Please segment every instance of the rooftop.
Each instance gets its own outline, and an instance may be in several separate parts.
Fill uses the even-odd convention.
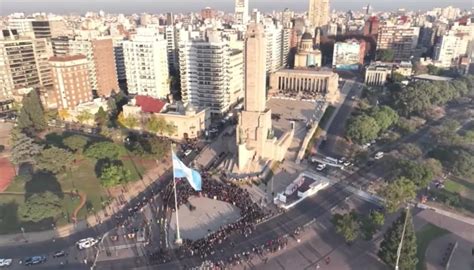
[[[437,76],[435,75],[425,74],[421,74],[413,77],[415,78],[413,79],[417,80],[421,80],[436,81],[450,81],[454,79],[450,77]]]
[[[141,107],[142,112],[149,113],[159,113],[163,108],[166,104],[166,101],[161,100],[153,98],[154,97],[144,96],[139,95],[135,97],[135,105]]]
[[[322,75],[329,76],[337,74],[335,73],[329,69],[324,69],[306,68],[297,68],[293,69],[281,69],[275,72],[276,73],[287,73],[296,74],[315,75]]]

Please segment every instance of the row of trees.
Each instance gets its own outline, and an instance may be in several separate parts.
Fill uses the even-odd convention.
[[[392,87],[393,99],[393,106],[399,113],[401,115],[408,117],[416,115],[425,116],[433,106],[441,106],[454,99],[465,95],[473,96],[474,92],[473,88],[474,84],[474,76],[470,75],[470,76],[456,78],[450,81],[434,81],[436,82],[418,81],[414,82],[405,87]]]
[[[383,225],[385,221],[384,213],[377,211],[373,211],[367,216],[359,216],[356,212],[352,211],[344,214],[335,214],[332,219],[332,223],[334,224],[337,233],[344,237],[344,238],[347,243],[351,243],[358,239],[361,236],[363,236],[365,240],[371,240],[376,231],[380,229]]]
[[[360,144],[364,144],[373,140],[377,138],[380,134],[384,132],[398,121],[398,114],[394,110],[387,106],[376,106],[369,109],[361,114],[351,118],[348,122],[347,131],[347,136],[352,140]]]
[[[131,116],[125,117],[122,113],[118,115],[118,122],[124,127],[132,129],[143,126],[146,130],[154,134],[165,135],[171,135],[176,133],[176,127],[169,123],[162,117],[151,116],[146,120],[142,123],[137,117]]]

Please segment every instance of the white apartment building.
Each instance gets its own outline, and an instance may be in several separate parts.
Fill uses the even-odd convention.
[[[283,29],[280,24],[276,25],[270,20],[265,23],[265,26],[264,30],[266,42],[266,72],[270,73],[274,72],[279,69],[283,66],[283,48],[282,50],[283,42]]]
[[[420,29],[419,27],[411,27],[409,24],[395,25],[388,23],[379,27],[377,41],[377,50],[384,49],[389,49],[393,50],[394,54],[394,61],[405,61],[410,60],[414,53],[414,51],[417,45]]]
[[[456,65],[456,61],[459,60],[459,57],[466,55],[469,43],[468,36],[464,35],[458,35],[451,31],[446,34],[442,36],[438,43],[435,45],[434,54],[434,59],[439,62],[438,66],[448,68]]]
[[[242,50],[233,49],[226,40],[216,38],[216,40],[192,40],[181,42],[179,46],[179,53],[182,97],[184,103],[189,103],[196,107],[209,109],[211,114],[216,115],[221,115],[227,112],[233,104],[243,97],[243,74],[244,62]]]
[[[281,63],[283,67],[287,67],[288,65],[288,58],[290,50],[291,44],[291,28],[283,28],[282,31],[282,42],[281,51],[282,49],[281,55],[281,59],[282,57]]]
[[[248,23],[249,19],[249,0],[235,0],[235,11],[234,9],[235,17],[235,23],[240,24],[246,25]]]
[[[162,35],[156,29],[150,28],[137,28],[137,34],[132,39],[123,42],[124,60],[126,72],[128,91],[131,94],[144,95],[156,98],[166,98],[169,93],[169,76],[167,50],[167,42]]]
[[[35,60],[37,64],[37,68],[40,79],[40,83],[43,87],[47,89],[51,89],[53,85],[52,73],[51,72],[51,67],[49,63],[49,58],[53,56],[53,51],[51,43],[48,39],[44,38],[33,39],[34,50],[35,52]]]

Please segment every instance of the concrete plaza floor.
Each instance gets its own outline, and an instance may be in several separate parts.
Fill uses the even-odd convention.
[[[233,223],[240,218],[240,210],[233,205],[225,202],[203,197],[191,197],[189,200],[190,204],[196,208],[191,211],[187,205],[181,205],[178,210],[178,215],[181,238],[195,240],[205,237],[209,233],[218,230],[221,226]],[[174,212],[170,221],[170,227],[169,236],[170,242],[173,242],[175,238],[176,226],[176,217]]]

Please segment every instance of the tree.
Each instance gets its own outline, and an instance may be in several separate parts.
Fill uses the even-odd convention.
[[[370,116],[374,118],[378,125],[381,131],[386,131],[389,127],[398,122],[399,117],[396,111],[389,107],[384,105],[384,106],[379,107],[375,107],[375,109],[371,112]]]
[[[121,165],[115,164],[109,164],[103,168],[100,176],[101,184],[102,186],[107,187],[117,186],[118,185],[123,184],[129,181],[130,179],[131,174],[129,170],[125,168]]]
[[[84,149],[88,142],[88,138],[84,136],[80,135],[73,135],[63,139],[63,144],[70,149],[75,152],[77,152],[81,153]]]
[[[52,148],[43,149],[40,154],[37,158],[37,166],[39,169],[49,171],[56,174],[62,171],[71,164],[74,159],[73,155],[67,150],[55,147],[50,147]]]
[[[379,49],[378,51],[377,49],[376,56],[377,60],[379,60],[385,62],[392,62],[394,58],[394,51],[390,49]]]
[[[114,160],[118,158],[122,153],[122,148],[118,145],[111,142],[97,142],[88,147],[85,152],[85,155],[90,158],[101,159],[105,159]]]
[[[379,211],[373,211],[369,214],[369,218],[371,222],[371,223],[378,227],[382,227],[385,222],[385,217],[383,212]]]
[[[401,177],[390,183],[381,191],[381,195],[385,200],[385,206],[388,212],[392,213],[396,211],[403,205],[408,202],[412,200],[416,197],[416,187],[413,181],[404,177]]]
[[[20,205],[19,210],[19,216],[22,221],[29,222],[39,222],[45,219],[57,217],[61,212],[61,202],[59,196],[49,191],[41,193],[36,193],[32,195],[26,199],[24,204]]]
[[[79,113],[76,118],[81,124],[86,124],[91,120],[95,118],[93,118],[94,116],[90,112],[85,110]]]
[[[399,152],[407,157],[407,158],[412,159],[417,159],[421,157],[423,153],[421,149],[416,144],[410,143],[406,143],[408,144],[402,144],[400,147]]]
[[[14,129],[11,134],[12,138],[12,144],[11,159],[12,163],[17,164],[15,165],[20,165],[24,163],[29,163],[33,165],[35,164],[35,158],[40,152],[42,148],[41,146],[34,142],[34,140],[22,132],[18,131],[19,130]]]
[[[393,72],[391,79],[392,81],[397,83],[400,82],[401,82],[407,78],[403,75],[397,72]]]
[[[17,122],[19,128],[23,130],[27,129],[31,131],[40,131],[46,129],[47,125],[44,115],[44,111],[38,94],[35,90],[31,90],[27,95],[23,97],[22,103],[22,107],[19,114]]]
[[[145,147],[144,147],[146,151],[155,156],[160,158],[164,156],[169,148],[169,144],[168,144],[164,141],[160,139],[155,137],[151,137],[144,143]]]
[[[468,178],[469,179],[473,179],[474,177],[474,154],[464,149],[460,149],[453,152],[454,156],[453,154],[454,159],[453,166],[453,173],[459,176]]]
[[[433,174],[429,168],[422,163],[416,161],[406,160],[399,160],[397,165],[398,167],[399,176],[409,179],[419,188],[425,188],[433,178]]]
[[[360,228],[357,215],[355,212],[350,212],[352,213],[347,213],[342,215],[340,214],[335,214],[333,217],[332,221],[335,226],[336,230],[336,232],[342,236],[343,236],[347,243],[351,243],[357,239],[360,233]]]
[[[351,118],[349,123],[347,127],[347,136],[351,139],[361,144],[367,143],[376,138],[380,130],[380,128],[374,118],[366,115],[362,115]]]
[[[410,116],[415,113],[420,114],[428,109],[432,106],[432,103],[430,94],[432,85],[429,82],[420,81],[413,83],[402,89],[403,90],[397,94],[395,106],[402,115],[406,116]]]
[[[131,116],[125,117],[122,112],[118,116],[118,122],[123,126],[127,128],[133,129],[139,125],[139,121],[137,117]]]
[[[146,129],[151,132],[155,134],[163,134],[164,130],[165,132],[166,126],[167,124],[165,119],[163,117],[159,117],[153,116],[149,118],[145,125]]]
[[[403,243],[401,250],[399,262],[399,270],[408,270],[415,269],[418,262],[417,255],[416,235],[414,231],[411,214],[407,211],[403,211],[399,218],[395,221],[385,234],[378,253],[379,258],[387,264],[392,269],[396,267],[397,252],[403,234]],[[405,219],[406,221],[405,232],[403,233],[403,228],[405,224]]]
[[[108,113],[104,110],[102,106],[101,106],[95,115],[95,122],[100,126],[105,126],[107,124],[108,118]]]
[[[435,177],[439,177],[442,175],[443,171],[443,167],[440,161],[436,159],[432,158],[427,158],[429,159],[424,160],[423,165],[429,170],[430,170],[434,178]]]

